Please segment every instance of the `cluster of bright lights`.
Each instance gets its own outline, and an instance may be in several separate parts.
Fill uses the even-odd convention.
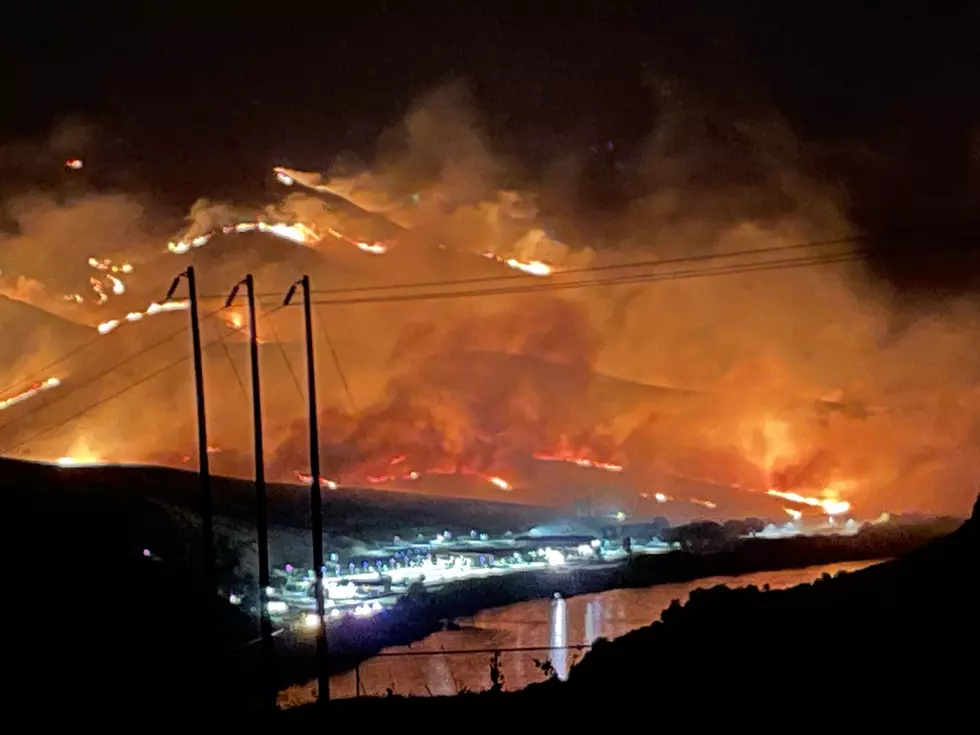
[[[545,559],[550,566],[559,566],[565,564],[565,557],[563,553],[556,549],[546,548],[543,555]]]

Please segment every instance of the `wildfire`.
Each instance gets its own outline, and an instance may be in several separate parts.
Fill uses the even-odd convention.
[[[787,508],[782,509],[795,520],[797,521],[801,519],[803,515],[801,511],[795,509]]]
[[[0,401],[0,412],[25,401],[47,390],[61,386],[61,381],[57,378],[52,377],[42,382],[34,384],[29,388],[9,398]]]
[[[230,310],[221,313],[222,318],[229,327],[236,330],[242,329],[245,323],[245,317],[240,311]]]
[[[379,255],[385,254],[389,248],[387,244],[376,242],[372,243],[353,239],[345,235],[339,231],[333,228],[327,228],[327,233],[339,240],[352,244],[362,251],[370,254]]]
[[[170,301],[163,303],[151,303],[145,311],[139,312],[131,312],[121,319],[114,319],[103,322],[97,326],[98,332],[103,335],[110,333],[120,326],[124,322],[134,322],[139,321],[146,317],[162,313],[187,310],[190,305],[189,301],[184,300],[182,301]]]
[[[378,243],[356,242],[356,246],[361,250],[368,253],[378,255],[383,254],[387,252],[387,246]]]
[[[337,490],[339,487],[338,483],[326,478],[319,476],[319,486],[326,487],[331,490]],[[308,484],[312,482],[313,477],[312,474],[306,474],[296,471],[295,475],[298,481],[304,484]]]
[[[501,262],[514,269],[519,270],[529,275],[541,277],[550,276],[553,272],[553,268],[549,265],[541,261],[534,260],[528,261],[522,261],[515,258],[503,258],[492,253],[488,252],[483,253],[484,257]]]
[[[570,463],[578,466],[599,469],[611,472],[621,472],[625,469],[623,465],[607,462],[595,461],[585,458],[572,455],[562,454],[536,453],[532,456],[536,459],[544,461],[557,461]]]
[[[845,513],[849,511],[851,506],[849,502],[831,498],[820,498],[804,496],[794,492],[784,492],[774,489],[767,490],[768,495],[781,498],[789,501],[813,507],[819,507],[828,515],[837,515]]]
[[[74,445],[70,451],[69,455],[57,459],[56,462],[60,467],[79,467],[99,465],[105,462],[92,451],[84,440],[79,440]]]
[[[244,222],[221,228],[220,233],[227,234],[253,232],[261,232],[302,245],[310,245],[319,241],[319,237],[310,226],[300,223],[289,224],[283,223],[269,223],[262,221]],[[188,253],[191,249],[202,247],[219,231],[215,230],[190,239],[182,239],[168,243],[168,250],[172,253],[178,255]]]
[[[124,274],[133,273],[133,266],[128,263],[115,264],[109,259],[100,259],[91,256],[87,262],[91,268],[99,272],[102,276],[89,278],[89,284],[95,296],[95,302],[100,305],[105,303],[109,298],[107,289],[117,296],[126,293],[126,287],[120,276]],[[64,296],[65,301],[72,301],[79,304],[84,302],[84,297],[78,293],[71,293]]]
[[[489,482],[502,490],[507,491],[511,491],[511,486],[504,479],[494,476],[488,478]]]
[[[705,507],[709,509],[713,509],[717,508],[717,504],[710,501],[703,500],[693,497],[689,499],[693,503]]]

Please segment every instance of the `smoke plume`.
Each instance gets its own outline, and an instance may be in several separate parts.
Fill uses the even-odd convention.
[[[826,149],[805,143],[774,110],[732,112],[672,82],[654,84],[658,116],[644,143],[617,167],[627,202],[608,215],[582,211],[575,200],[590,182],[553,181],[554,167],[526,168],[495,150],[475,100],[463,84],[444,86],[418,100],[378,143],[377,159],[364,169],[288,174],[294,185],[265,208],[197,202],[180,233],[189,239],[220,231],[203,246],[176,257],[154,235],[176,224],[154,220],[130,195],[20,195],[3,202],[14,229],[0,244],[7,295],[58,313],[50,302],[90,254],[147,254],[132,275],[144,302],[188,262],[207,264],[208,293],[224,290],[252,268],[265,291],[283,290],[304,271],[325,289],[502,276],[519,277],[507,286],[566,282],[562,270],[694,258],[679,264],[578,274],[586,282],[623,274],[684,273],[657,281],[531,293],[326,306],[317,309],[317,351],[323,411],[324,474],[342,482],[424,485],[428,477],[448,474],[505,480],[515,497],[545,481],[538,469],[545,458],[617,467],[634,494],[653,494],[671,477],[764,493],[769,489],[850,500],[864,514],[893,510],[964,511],[975,494],[971,458],[980,445],[976,302],[964,294],[909,303],[874,264],[860,261],[703,277],[705,268],[759,262],[760,256],[723,261],[718,254],[861,236],[867,224],[852,217],[850,179],[827,174]],[[116,401],[45,438],[62,447],[113,425],[114,452],[146,456],[168,443],[178,455],[191,443],[188,411],[171,407],[187,395],[188,373],[179,369],[120,408]],[[296,313],[275,312],[261,329],[271,467],[280,479],[307,470],[302,395],[292,384],[303,354]],[[240,332],[216,322],[208,364],[216,442],[229,457],[248,448],[246,394],[236,383],[247,367]],[[260,219],[312,227],[317,241],[298,244],[260,233],[222,235],[220,228]],[[111,342],[118,354],[134,353],[162,328],[155,318],[124,326],[132,340]],[[152,351],[98,387],[101,397],[143,375],[162,357]],[[551,280],[520,277],[494,258],[544,261],[556,270]],[[584,174],[588,151],[571,151],[560,164],[566,175]],[[828,252],[815,244],[768,257],[803,258]],[[562,503],[562,486],[556,482],[534,498]],[[385,254],[362,253],[355,244],[385,243]],[[72,370],[91,372],[91,356]],[[167,347],[168,360],[187,348]],[[833,253],[855,252],[845,241]]]

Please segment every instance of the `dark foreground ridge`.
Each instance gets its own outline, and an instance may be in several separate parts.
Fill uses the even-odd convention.
[[[330,702],[329,721],[476,722],[506,726],[536,722],[573,727],[601,721],[611,727],[649,720],[699,722],[711,720],[759,722],[777,715],[846,721],[855,714],[892,720],[919,712],[932,721],[969,713],[975,706],[978,656],[980,652],[980,557],[978,553],[979,499],[972,518],[957,531],[899,559],[856,572],[781,591],[717,588],[695,592],[684,607],[674,603],[659,622],[610,642],[600,642],[572,671],[567,682],[549,681],[516,693],[490,692],[445,698],[367,698]],[[311,705],[282,713],[283,728],[317,727],[317,708]]]
[[[103,730],[137,731],[147,719],[169,732],[199,719],[202,703],[195,693],[207,691],[207,700],[230,703],[221,727],[244,731],[255,719],[250,706],[259,677],[247,657],[228,656],[223,674],[228,686],[219,686],[207,664],[208,639],[202,635],[202,610],[194,529],[176,521],[171,506],[159,497],[146,498],[138,485],[105,494],[89,484],[73,487],[59,483],[57,471],[28,477],[5,493],[9,571],[8,610],[16,613],[5,634],[16,688],[8,694],[53,730],[57,721],[100,722]],[[632,695],[645,702],[651,690],[680,694],[752,685],[760,690],[811,678],[820,699],[839,697],[841,676],[893,655],[898,662],[882,671],[914,670],[917,641],[934,629],[957,642],[956,633],[976,610],[975,521],[948,538],[880,570],[794,592],[771,594],[713,591],[697,595],[689,607],[669,612],[667,622],[598,648],[574,671],[568,684],[548,683],[520,693],[476,695],[438,700],[373,700],[331,702],[331,713],[356,717],[366,707],[370,718],[466,716],[488,706],[494,715],[528,705],[574,710],[626,697],[618,706],[629,709]],[[559,591],[566,596],[619,586],[641,586],[718,575],[893,556],[935,539],[938,532],[885,524],[852,537],[751,540],[706,555],[679,553],[638,559],[623,569],[587,570],[573,574],[527,574],[467,581],[437,592],[407,597],[385,623],[377,619],[342,626],[333,642],[333,663],[340,668],[389,645],[417,640],[436,629],[440,620]],[[282,636],[273,678],[283,684],[313,676],[309,646],[287,650]],[[235,607],[222,607],[223,648],[226,652],[256,637],[254,621]],[[314,716],[311,709],[283,713],[284,723]],[[380,520],[386,507],[375,503],[371,513]],[[147,538],[152,538],[153,556],[142,555]],[[976,641],[963,639],[956,653]],[[903,682],[920,681],[923,677],[909,675]],[[851,605],[859,612],[849,620]]]

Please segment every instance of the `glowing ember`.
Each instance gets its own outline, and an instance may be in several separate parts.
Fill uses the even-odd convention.
[[[291,186],[296,182],[293,178],[283,170],[276,168],[275,173],[276,179],[282,184],[286,186]]]
[[[804,496],[793,492],[784,492],[770,488],[767,493],[768,495],[781,498],[793,502],[813,507],[819,507],[828,515],[838,515],[850,511],[850,502],[828,498],[820,499],[820,498]]]
[[[130,274],[133,270],[133,266],[128,263],[115,264],[109,259],[100,259],[93,257],[89,257],[86,262],[91,268],[104,275],[97,277],[89,277],[89,283],[95,296],[96,303],[100,305],[105,303],[109,297],[107,287],[114,295],[123,295],[126,291],[126,286],[118,274]],[[77,293],[64,295],[65,300],[81,304],[85,300],[81,294]]]
[[[78,158],[72,158],[65,161],[65,167],[71,170],[80,170],[84,167],[84,163],[82,159]]]
[[[126,289],[123,282],[118,278],[112,275],[107,275],[107,277],[112,284],[112,290],[114,294],[119,295],[124,294]]]
[[[387,252],[387,246],[379,243],[374,243],[359,242],[355,243],[358,248],[367,253],[379,255]]]
[[[47,390],[61,386],[61,381],[57,378],[50,378],[40,383],[35,383],[29,388],[7,399],[0,400],[0,412],[25,401]]]

